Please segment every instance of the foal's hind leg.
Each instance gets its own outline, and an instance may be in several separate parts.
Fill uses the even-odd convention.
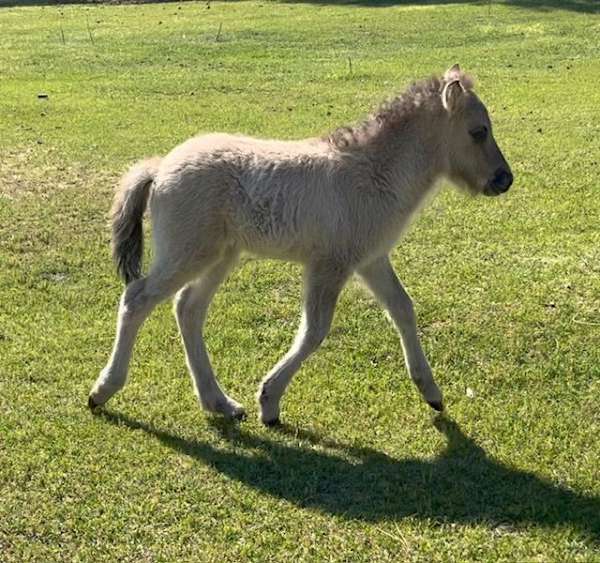
[[[328,333],[330,328],[338,296],[348,276],[348,271],[344,268],[339,269],[329,263],[324,263],[319,265],[307,266],[305,273],[305,287],[304,304],[301,323],[294,344],[288,352],[269,373],[264,379],[260,387],[257,397],[261,411],[260,417],[262,422],[268,425],[276,424],[279,420],[280,406],[280,400],[287,387],[304,360],[318,348]]]
[[[88,403],[91,408],[102,405],[108,401],[111,397],[125,385],[129,363],[136,336],[140,327],[155,306],[176,291],[183,283],[178,275],[167,276],[151,272],[147,277],[133,281],[125,288],[120,301],[118,316],[116,337],[111,356],[106,366],[101,372],[90,393]]]
[[[375,296],[389,313],[400,334],[407,368],[412,379],[429,405],[437,411],[443,410],[442,395],[433,378],[430,367],[421,346],[417,332],[415,315],[411,300],[396,275],[387,256],[378,259],[366,266],[359,269],[358,273]]]
[[[219,286],[235,263],[238,255],[237,251],[232,251],[211,267],[196,281],[187,285],[177,295],[175,301],[175,313],[186,352],[187,364],[191,374],[196,394],[203,408],[209,412],[220,413],[229,418],[245,419],[245,412],[242,406],[225,394],[220,387],[213,372],[204,342],[202,331],[210,303]]]

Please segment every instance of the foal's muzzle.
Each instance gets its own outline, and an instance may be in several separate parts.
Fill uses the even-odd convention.
[[[503,168],[501,168],[496,171],[493,179],[489,181],[484,190],[484,194],[488,196],[497,196],[507,191],[513,183],[513,176],[511,172]]]

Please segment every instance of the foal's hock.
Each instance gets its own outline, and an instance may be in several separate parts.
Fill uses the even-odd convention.
[[[514,177],[494,139],[487,110],[473,91],[473,81],[455,64],[443,77],[417,82],[357,126],[340,128],[325,137],[294,141],[263,140],[223,134],[202,135],[184,142],[164,157],[145,160],[135,165],[124,177],[115,198],[112,214],[113,252],[117,267],[127,284],[120,301],[116,335],[112,355],[90,392],[89,407],[100,407],[125,384],[134,341],[142,323],[157,304],[175,294],[175,312],[195,390],[203,409],[233,418],[245,418],[245,410],[222,390],[212,370],[203,337],[203,326],[211,299],[243,251],[303,263],[305,275],[304,300],[300,328],[291,349],[263,379],[257,396],[263,423],[272,425],[279,420],[281,396],[305,359],[317,349],[329,331],[338,296],[350,276],[356,273],[387,310],[399,332],[409,374],[426,401],[436,410],[443,410],[442,397],[419,341],[412,303],[393,270],[388,255],[415,212],[441,177],[475,194],[498,195],[509,189]],[[143,242],[142,216],[149,201],[153,228],[154,260],[146,277],[140,277]]]

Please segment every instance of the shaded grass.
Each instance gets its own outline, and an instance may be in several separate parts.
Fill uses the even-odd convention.
[[[597,18],[585,13],[545,12],[500,6],[458,5],[383,8],[246,3],[181,4],[9,9],[0,11],[0,114],[0,496],[0,548],[6,560],[390,560],[594,560],[598,557],[599,303],[600,287],[597,179],[600,98],[591,76],[598,72]],[[120,285],[110,263],[106,217],[115,180],[128,163],[150,153],[162,153],[198,130],[223,130],[286,138],[318,134],[354,118],[409,81],[458,62],[478,75],[480,92],[494,116],[497,138],[515,172],[516,185],[505,198],[482,202],[445,190],[418,220],[392,258],[415,301],[424,345],[448,401],[450,418],[438,433],[405,374],[398,340],[371,299],[353,283],[344,291],[330,338],[296,378],[284,405],[285,431],[269,433],[251,419],[239,428],[204,419],[194,400],[169,305],[161,306],[143,329],[133,362],[131,380],[104,417],[91,417],[84,407],[87,392],[110,349]],[[218,293],[207,327],[208,346],[226,390],[251,408],[257,383],[289,345],[297,323],[301,273],[296,265],[247,260]]]
[[[236,426],[221,419],[212,419],[210,423],[224,438],[238,446],[234,451],[222,451],[212,446],[165,432],[148,424],[108,410],[99,414],[112,423],[143,431],[171,448],[211,466],[220,472],[275,497],[281,497],[301,506],[350,519],[373,521],[404,518],[411,516],[445,522],[481,523],[494,526],[500,523],[511,526],[528,525],[554,526],[567,524],[595,539],[600,532],[596,518],[600,508],[600,499],[579,494],[540,478],[490,459],[473,440],[464,435],[457,424],[441,415],[434,418],[434,426],[447,438],[447,446],[433,460],[405,459],[397,460],[373,449],[342,444],[322,437],[317,433],[286,425],[276,427],[274,431],[300,443],[293,445],[241,431]],[[305,467],[311,467],[311,477],[307,479]]]

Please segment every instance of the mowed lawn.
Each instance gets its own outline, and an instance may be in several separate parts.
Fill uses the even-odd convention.
[[[505,2],[359,2],[219,2],[56,6],[0,1],[0,561],[600,561],[600,14],[594,0],[513,0]],[[259,381],[291,343],[299,319],[300,273],[299,266],[247,258],[222,288],[213,305],[206,330],[208,346],[223,387],[249,410],[249,420],[237,425],[204,415],[194,398],[170,304],[159,307],[144,327],[136,346],[128,386],[96,417],[86,409],[87,393],[110,352],[121,285],[111,264],[107,215],[115,182],[129,164],[145,155],[162,154],[196,132],[217,130],[291,139],[318,134],[359,118],[414,79],[440,73],[456,61],[473,74],[493,117],[497,139],[515,173],[515,185],[504,198],[472,198],[446,187],[416,221],[392,258],[415,303],[423,343],[447,403],[447,417],[435,419],[407,377],[398,338],[373,299],[354,281],[344,290],[329,339],[297,375],[283,403],[283,427],[269,431],[258,423],[254,395]]]

